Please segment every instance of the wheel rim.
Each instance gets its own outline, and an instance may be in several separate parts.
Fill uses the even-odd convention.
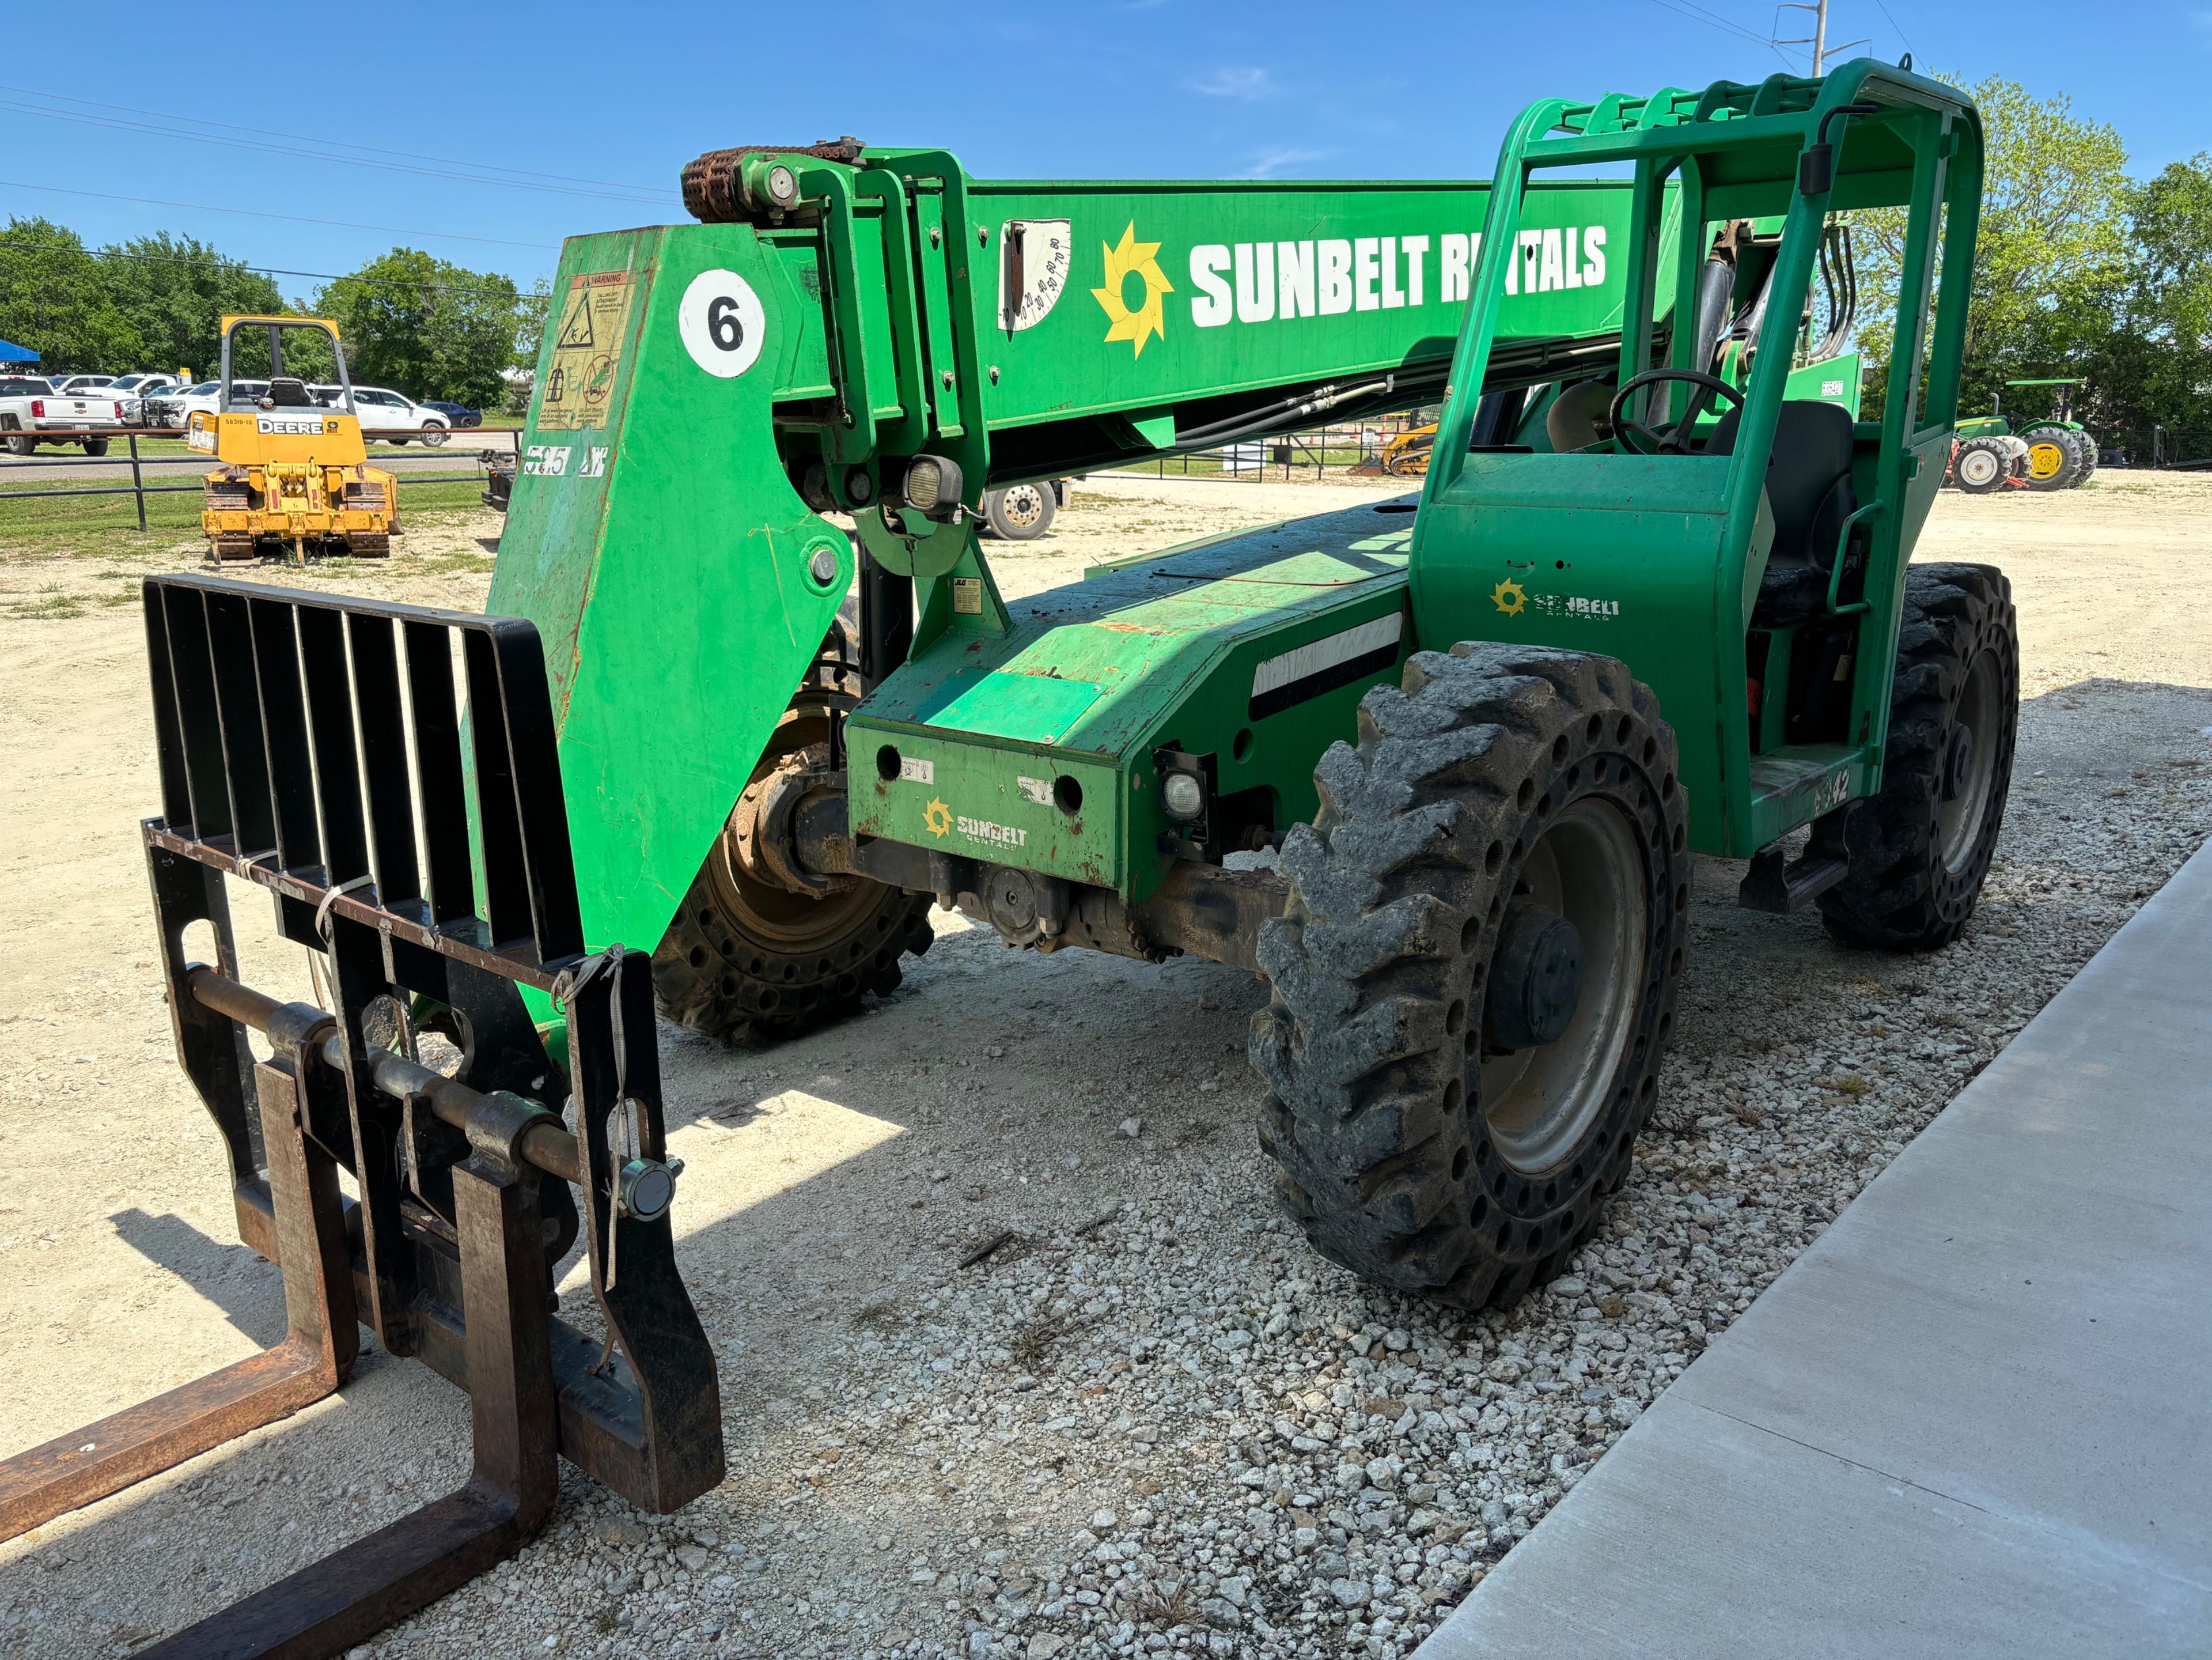
[[[1977,487],[1994,482],[1997,471],[1997,459],[1988,451],[1977,449],[1969,452],[1960,459],[1959,465],[1960,477],[1966,482]]]
[[[1572,804],[1547,828],[1524,864],[1521,884],[1529,900],[1568,919],[1580,933],[1583,951],[1583,987],[1572,1020],[1559,1040],[1541,1048],[1485,1057],[1480,1063],[1480,1099],[1492,1145],[1508,1166],[1531,1175],[1555,1165],[1576,1146],[1606,1105],[1609,1089],[1632,1037],[1648,937],[1646,873],[1638,838],[1626,817],[1606,800],[1590,798]]]
[[[1025,529],[1034,526],[1043,515],[1043,498],[1042,491],[1035,485],[1018,485],[1009,488],[1001,497],[1001,512],[1007,522],[1016,528]]]
[[[1998,757],[1997,725],[2002,703],[1997,671],[1993,654],[1984,650],[1972,660],[1939,763],[1937,829],[1940,853],[1948,871],[1957,873],[1972,860],[1994,785]]]
[[[2039,480],[2048,479],[2056,476],[2065,465],[2066,456],[2060,446],[2054,442],[2045,441],[2032,444],[2029,450],[2029,466],[2031,477]]]
[[[735,855],[726,830],[707,865],[708,885],[717,906],[746,938],[788,955],[803,956],[825,941],[840,938],[877,899],[870,884],[860,883],[819,897],[800,893],[754,877]],[[773,736],[754,776],[757,781],[788,755],[803,751],[817,751],[811,757],[826,764],[828,733],[824,714],[817,708],[786,721]]]

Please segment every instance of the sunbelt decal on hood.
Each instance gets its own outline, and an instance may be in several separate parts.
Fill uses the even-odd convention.
[[[1200,328],[1248,324],[1466,301],[1480,250],[1481,233],[1425,234],[1194,246],[1189,255],[1192,322]],[[1506,270],[1505,293],[1510,296],[1603,286],[1607,277],[1607,228],[1601,224],[1523,229]]]

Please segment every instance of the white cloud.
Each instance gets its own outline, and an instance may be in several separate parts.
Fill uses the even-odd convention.
[[[1224,67],[1201,79],[1184,82],[1185,89],[1200,94],[1249,102],[1272,97],[1277,90],[1270,71],[1262,67]]]
[[[1289,147],[1273,147],[1260,150],[1239,176],[1249,179],[1266,179],[1281,176],[1287,171],[1299,168],[1309,163],[1323,160],[1334,153],[1329,150]]]

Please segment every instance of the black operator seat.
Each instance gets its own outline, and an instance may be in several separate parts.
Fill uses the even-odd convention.
[[[1775,532],[1753,617],[1754,623],[1771,624],[1797,621],[1822,611],[1843,527],[1858,506],[1850,476],[1854,426],[1849,412],[1838,404],[1817,400],[1788,400],[1782,403],[1766,471],[1765,489]],[[1717,423],[1704,453],[1732,455],[1741,413],[1733,407]],[[1855,545],[1850,558],[1856,564],[1863,556]],[[1853,571],[1846,569],[1846,588]]]
[[[279,376],[270,380],[267,398],[270,406],[276,408],[298,409],[317,407],[303,380],[295,377]]]

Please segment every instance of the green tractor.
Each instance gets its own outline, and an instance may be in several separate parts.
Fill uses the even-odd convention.
[[[1987,494],[2008,486],[2045,491],[2072,489],[2088,481],[2098,467],[2098,447],[2094,435],[2071,416],[2071,390],[2079,381],[2070,379],[2022,379],[2006,381],[2007,388],[2054,386],[2054,413],[2047,419],[2030,422],[2015,435],[2004,413],[2001,398],[1990,415],[1959,420],[1948,482],[1968,494]]]
[[[694,224],[585,235],[567,243],[486,618],[301,595],[187,578],[152,583],[166,798],[149,847],[277,890],[287,934],[331,956],[343,1032],[381,994],[460,1033],[466,1083],[576,1112],[664,1207],[674,1175],[655,1156],[619,1067],[571,1062],[568,1013],[625,945],[647,951],[662,1014],[732,1042],[782,1038],[894,989],[944,905],[1023,949],[1206,958],[1265,977],[1249,1055],[1267,1091],[1257,1131],[1285,1207],[1322,1253],[1381,1283],[1469,1307],[1510,1301],[1557,1272],[1591,1234],[1655,1105],[1686,961],[1692,855],[1746,860],[1744,905],[1817,911],[1849,946],[1917,952],[1954,940],[1974,909],[2005,810],[2019,697],[2014,607],[1995,569],[1908,562],[1951,455],[1965,311],[1972,265],[1984,158],[1979,118],[1959,88],[1864,59],[1819,77],[1534,104],[1511,127],[1489,183],[982,182],[943,151],[839,143],[713,152],[684,173]],[[1052,591],[1008,600],[979,539],[987,494],[1322,424],[1438,404],[1434,458],[1419,494],[1127,557]],[[1836,307],[1839,216],[1900,208],[1908,224],[1881,419],[1858,420],[1858,360],[1808,324],[1816,271]],[[351,1150],[374,1243],[437,1200],[445,1144],[416,1146],[398,1104],[360,1091]],[[202,641],[251,638],[246,670],[192,668]],[[467,634],[467,716],[456,725],[448,635]],[[579,1197],[585,1217],[626,1215],[627,1190]]]

